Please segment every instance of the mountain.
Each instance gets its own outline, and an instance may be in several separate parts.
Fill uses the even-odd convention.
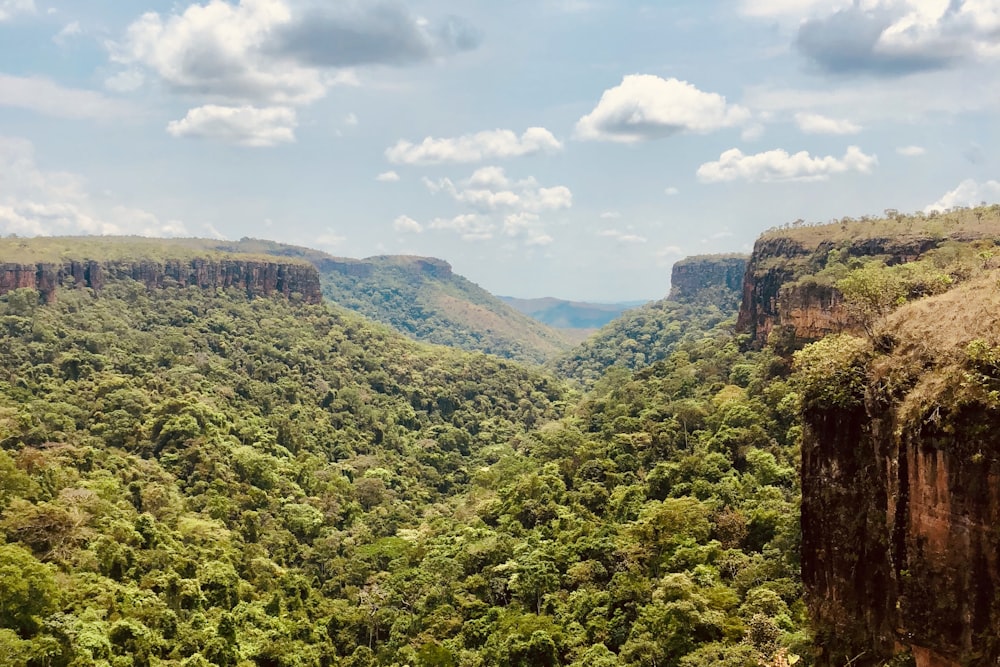
[[[628,309],[641,305],[641,303],[630,303],[604,304],[569,301],[550,297],[530,299],[500,296],[500,299],[520,312],[556,329],[572,329],[595,330],[607,324]]]
[[[493,354],[501,357],[536,363],[540,363],[569,347],[569,342],[558,332],[524,315],[472,282],[454,273],[448,263],[438,259],[406,256],[380,256],[361,260],[345,259],[328,259],[316,263],[321,272],[324,295],[333,302],[389,325],[416,340]]]
[[[618,367],[635,370],[668,357],[678,342],[688,336],[697,336],[736,315],[747,257],[740,255],[707,255],[688,258],[675,263],[672,270],[670,295],[666,298],[623,313],[621,317],[612,321],[583,343],[553,360],[550,365],[560,376],[591,384],[605,374],[609,368]]]

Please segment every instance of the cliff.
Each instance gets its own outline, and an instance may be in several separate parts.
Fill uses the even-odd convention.
[[[249,296],[262,296],[300,294],[307,303],[319,303],[322,299],[318,273],[313,267],[303,263],[271,261],[237,257],[227,258],[199,258],[181,259],[89,260],[85,259],[54,262],[21,263],[9,262],[0,264],[0,295],[15,289],[27,287],[36,289],[47,303],[54,300],[57,288],[63,286],[87,287],[99,292],[107,282],[126,279],[134,280],[154,289],[170,285],[183,286],[194,285],[204,289],[235,288],[245,290]]]
[[[841,262],[859,258],[877,258],[889,265],[911,262],[949,241],[969,241],[986,235],[962,232],[948,236],[915,234],[908,235],[843,238],[838,227],[813,228],[813,238],[808,240],[780,232],[764,235],[756,243],[743,278],[742,299],[737,325],[738,331],[750,334],[753,343],[759,347],[764,345],[772,331],[779,330],[791,339],[796,346],[819,339],[826,335],[846,331],[860,332],[862,325],[847,311],[842,296],[832,283],[814,277],[827,266],[832,254]]]
[[[672,266],[670,300],[681,302],[708,298],[714,301],[721,299],[725,301],[725,306],[718,304],[722,307],[734,307],[733,296],[739,295],[748,260],[746,255],[727,254],[729,255],[707,255],[688,257],[677,262]]]
[[[892,315],[878,333],[881,350],[842,360],[840,371],[825,373],[831,385],[845,386],[843,378],[855,373],[860,382],[852,400],[836,403],[805,400],[802,464],[802,575],[821,653],[819,667],[878,666],[900,653],[911,653],[918,667],[962,667],[1000,664],[1000,431],[995,427],[1000,421],[1000,292],[993,274],[944,294],[909,304]]]

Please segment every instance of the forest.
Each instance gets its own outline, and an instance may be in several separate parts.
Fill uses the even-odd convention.
[[[175,285],[153,289],[129,279],[109,281],[100,291],[66,283],[47,304],[30,286],[8,291],[0,304],[0,664],[30,667],[238,666],[243,667],[547,667],[778,667],[813,664],[815,654],[801,577],[800,476],[803,409],[858,400],[861,367],[878,353],[883,318],[900,304],[947,291],[994,270],[991,245],[945,241],[918,262],[900,265],[825,247],[816,280],[837,286],[859,327],[793,353],[778,330],[763,346],[736,330],[736,301],[663,301],[610,324],[577,354],[543,367],[411,340],[334,303],[307,303],[300,295],[260,297],[242,290]],[[971,352],[980,368],[995,363],[995,350],[984,343]]]

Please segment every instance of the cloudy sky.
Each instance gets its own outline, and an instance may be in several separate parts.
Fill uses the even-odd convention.
[[[656,299],[667,293],[670,264],[688,254],[749,250],[761,230],[784,223],[1000,201],[1000,0],[688,0],[649,2],[630,0],[362,0],[0,0],[0,233],[22,235],[91,233],[271,238],[353,257],[400,253],[438,256],[493,293],[598,300]]]

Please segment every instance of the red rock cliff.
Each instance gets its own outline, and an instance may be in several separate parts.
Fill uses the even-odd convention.
[[[750,334],[755,345],[763,346],[772,331],[782,328],[798,344],[813,341],[832,333],[861,330],[860,325],[845,308],[841,294],[833,286],[798,278],[815,273],[824,267],[831,250],[839,249],[848,257],[883,256],[888,264],[910,262],[940,244],[943,239],[919,238],[904,241],[892,238],[868,238],[842,242],[826,241],[808,245],[793,238],[775,234],[762,237],[756,243],[743,279],[741,307],[737,327],[739,331]]]
[[[236,287],[251,296],[288,295],[299,292],[308,303],[317,303],[321,301],[319,277],[314,267],[301,263],[232,258],[218,259],[196,259],[183,260],[85,261],[69,261],[58,264],[48,263],[30,264],[0,263],[0,295],[21,287],[36,288],[46,301],[54,300],[57,287],[70,284],[100,291],[108,281],[130,279],[142,283],[152,289],[173,285],[185,286],[192,285],[207,289]]]
[[[918,667],[974,667],[1000,664],[1000,428],[1000,294],[994,277],[906,307],[892,316],[883,333],[891,351],[876,356],[864,369],[868,380],[863,402],[851,408],[811,407],[806,410],[802,457],[802,570],[817,643],[822,648],[819,667],[876,667],[900,653],[910,653]],[[984,351],[978,358],[969,351],[977,345]]]

